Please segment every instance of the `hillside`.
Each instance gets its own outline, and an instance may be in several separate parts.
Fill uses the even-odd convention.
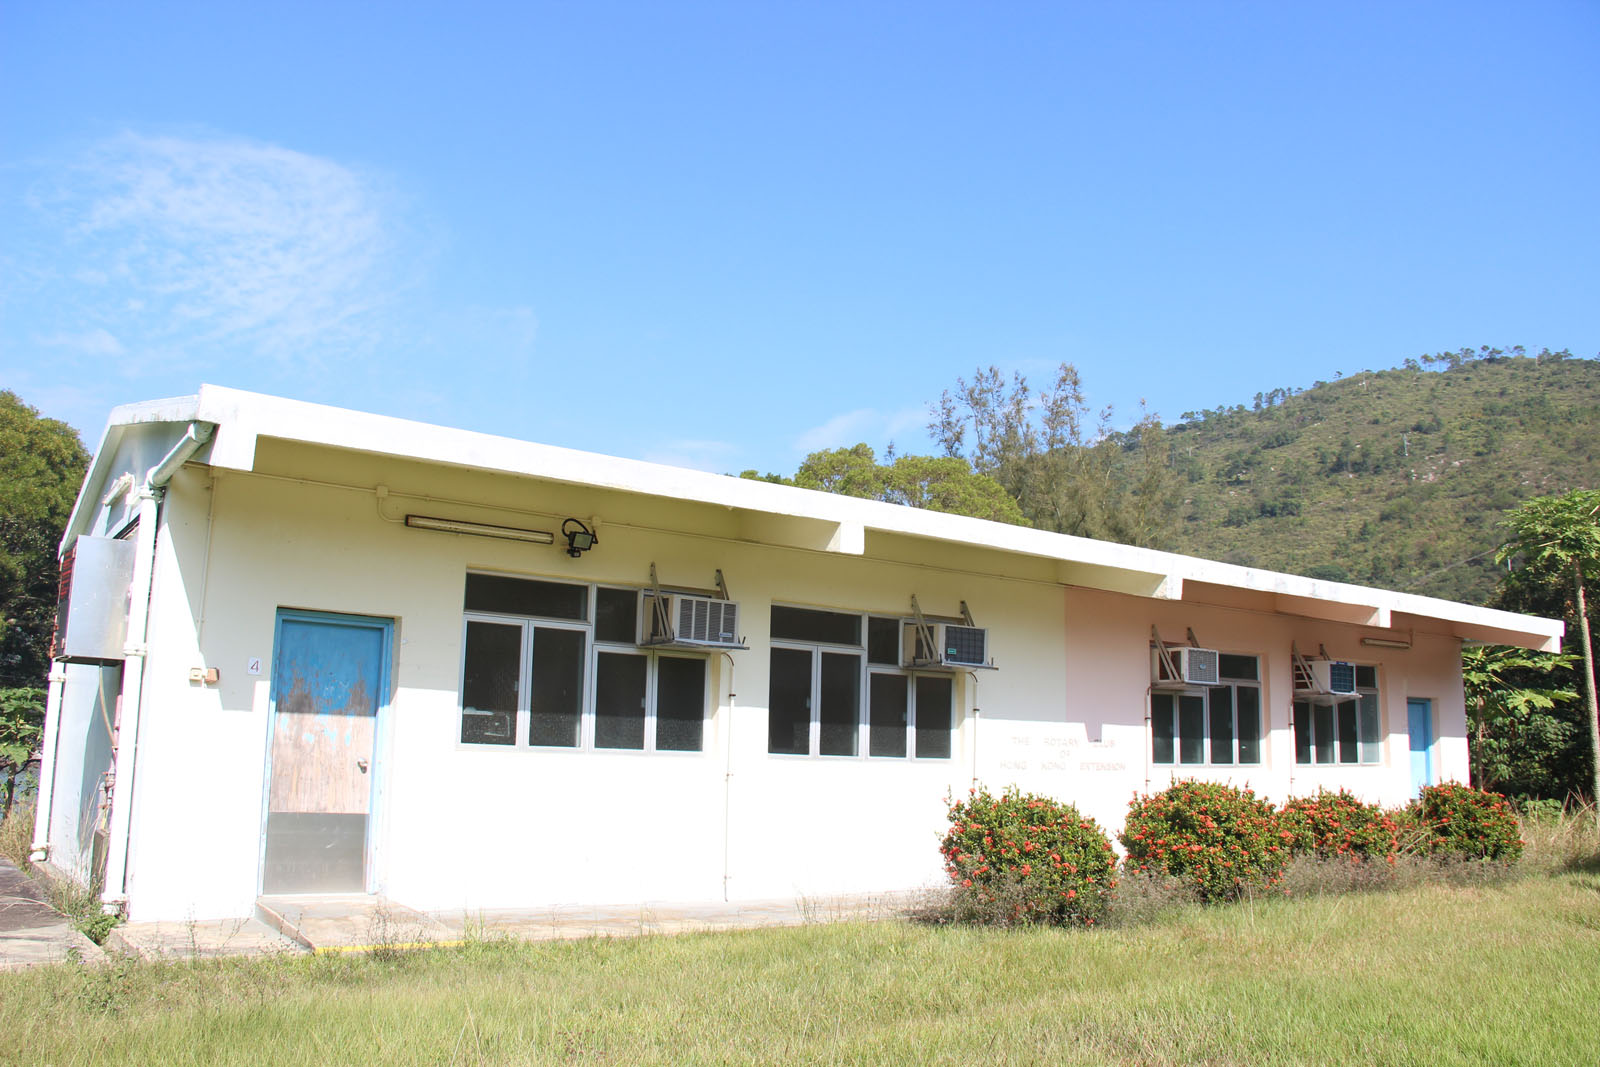
[[[1480,603],[1490,600],[1498,585],[1491,555],[1500,538],[1495,526],[1504,510],[1529,497],[1600,484],[1600,362],[1568,357],[1491,356],[1478,359],[1451,356],[1446,370],[1429,370],[1410,360],[1406,368],[1355,375],[1298,392],[1279,390],[1256,398],[1256,405],[1184,415],[1185,421],[1165,429],[1183,488],[1182,513],[1168,544],[1177,551],[1233,562]]]

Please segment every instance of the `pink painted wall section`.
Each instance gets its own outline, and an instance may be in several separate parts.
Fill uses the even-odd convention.
[[[1422,697],[1433,701],[1437,738],[1434,756],[1439,780],[1466,780],[1468,767],[1458,639],[1416,632],[1409,651],[1362,646],[1360,637],[1379,633],[1369,628],[1265,613],[1242,608],[1154,600],[1074,588],[1065,591],[1065,684],[1068,695],[1068,738],[1081,723],[1063,784],[1054,790],[1111,825],[1118,825],[1133,792],[1155,791],[1184,778],[1225,781],[1252,788],[1274,800],[1316,792],[1319,787],[1348,789],[1369,801],[1390,805],[1403,803],[1411,794],[1406,698]],[[1153,765],[1147,717],[1152,624],[1168,643],[1185,642],[1191,628],[1202,647],[1261,658],[1263,741],[1258,766]],[[1312,658],[1324,649],[1331,658],[1377,667],[1383,756],[1378,764],[1296,764],[1292,719],[1293,692],[1291,647]]]

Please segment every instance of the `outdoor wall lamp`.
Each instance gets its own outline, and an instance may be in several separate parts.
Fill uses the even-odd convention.
[[[567,554],[573,558],[579,558],[582,553],[591,549],[598,544],[598,538],[583,522],[575,518],[568,518],[563,521],[561,529],[567,540]]]

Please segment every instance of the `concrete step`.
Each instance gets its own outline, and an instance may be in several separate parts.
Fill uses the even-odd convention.
[[[461,943],[461,934],[427,915],[378,895],[332,895],[300,896],[275,895],[259,897],[255,908],[259,921],[315,953],[401,949]]]

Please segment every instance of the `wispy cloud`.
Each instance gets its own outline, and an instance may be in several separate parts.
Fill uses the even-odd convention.
[[[738,452],[737,446],[728,442],[709,440],[675,440],[661,443],[647,450],[641,458],[649,462],[708,471],[714,473],[730,473],[730,466]]]
[[[203,357],[208,349],[274,360],[283,370],[370,348],[383,335],[383,309],[393,298],[398,279],[391,267],[394,237],[382,183],[342,164],[279,146],[234,138],[159,136],[123,133],[92,146],[75,159],[47,170],[31,195],[33,244],[26,264],[23,300],[48,301],[61,311],[62,329],[50,329],[49,316],[34,307],[35,343],[58,346],[72,336],[100,338],[100,343],[76,346],[84,356],[121,356],[159,364],[168,358]],[[98,323],[88,334],[65,324]]]
[[[864,441],[877,448],[910,435],[920,445],[929,415],[924,408],[909,408],[886,413],[868,407],[842,413],[800,434],[792,443],[796,452],[807,453],[825,449],[848,447]]]

